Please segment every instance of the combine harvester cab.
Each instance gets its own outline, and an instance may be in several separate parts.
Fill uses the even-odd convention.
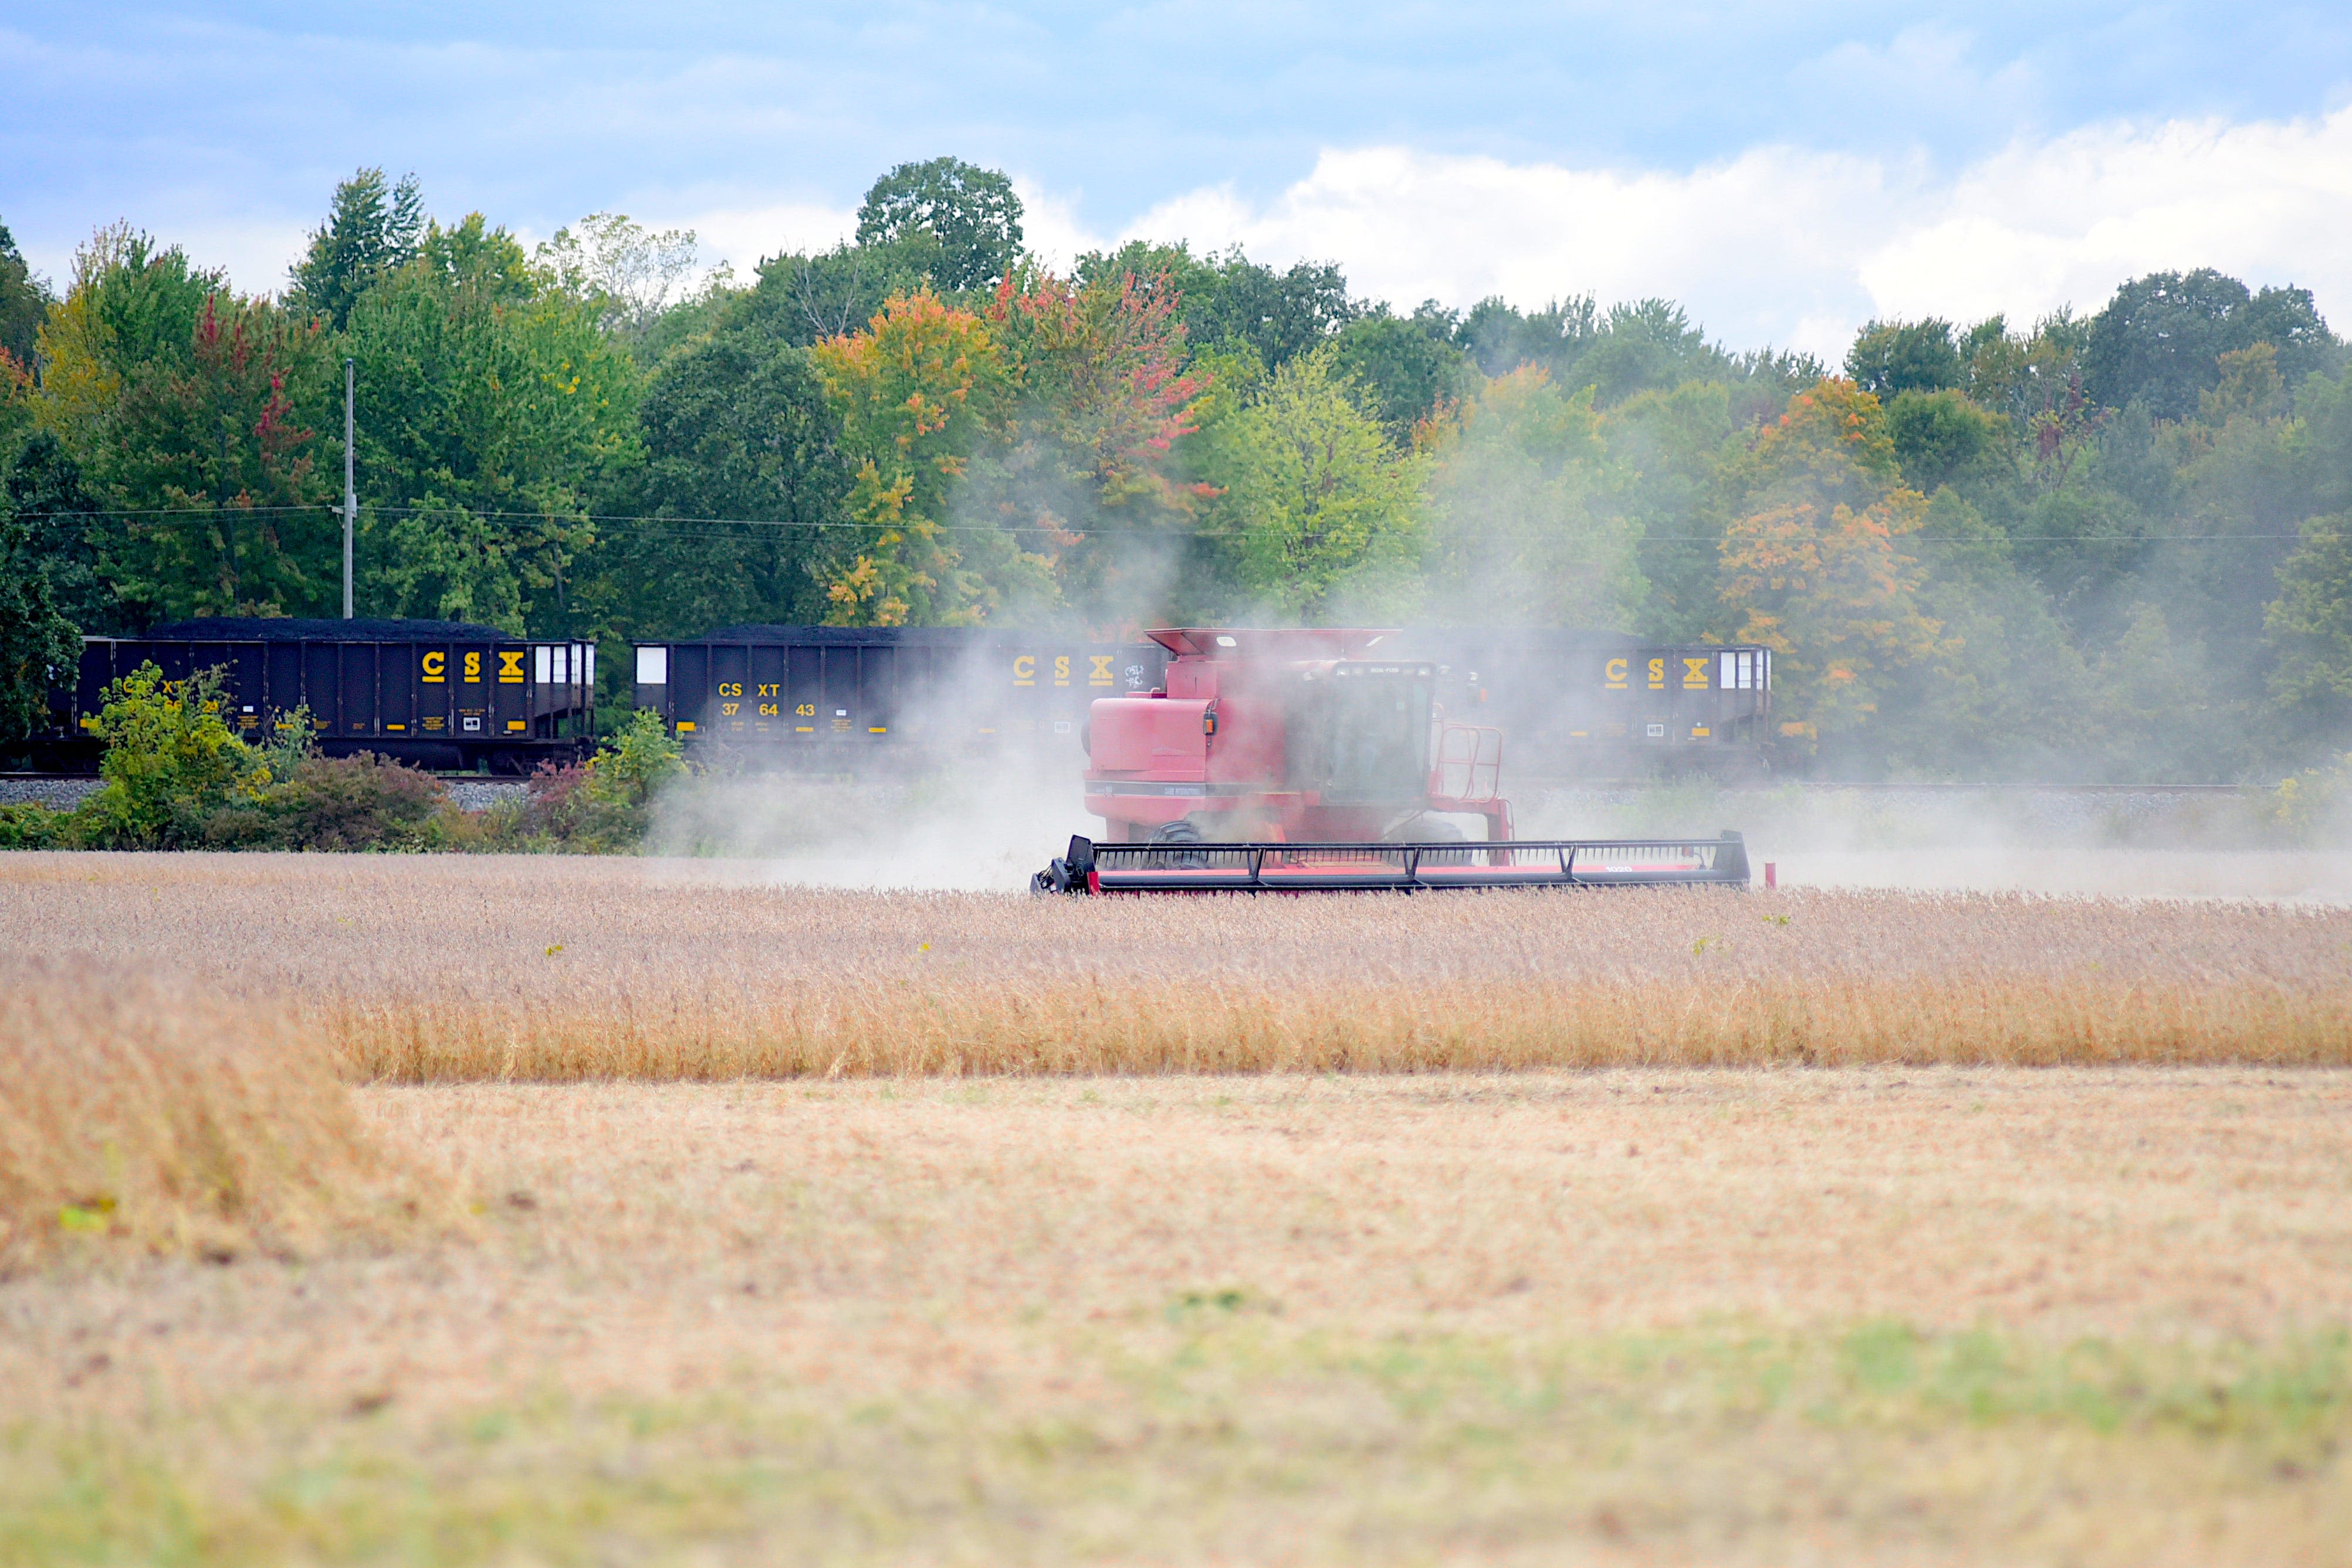
[[[1093,702],[1087,727],[1086,806],[1107,824],[1098,838],[1079,837],[1031,883],[1036,892],[1319,892],[1698,883],[1748,885],[1748,867],[1741,837],[1541,841],[1515,840],[1509,803],[1500,796],[1501,730],[1450,721],[1434,700],[1442,668],[1429,661],[1381,656],[1392,631],[1207,629],[1157,630],[1149,635],[1171,654],[1162,689]],[[1484,839],[1470,841],[1442,817],[1482,817]]]

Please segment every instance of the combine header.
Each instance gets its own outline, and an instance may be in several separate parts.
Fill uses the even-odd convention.
[[[1748,866],[1741,837],[1514,841],[1510,806],[1500,795],[1501,730],[1450,720],[1434,700],[1441,671],[1433,662],[1381,656],[1394,633],[1382,631],[1190,629],[1150,632],[1171,654],[1164,687],[1146,695],[1107,697],[1092,703],[1087,727],[1086,806],[1107,821],[1100,838],[1074,837],[1066,854],[1032,880],[1033,890],[1065,893],[1416,891],[1459,888],[1748,883]],[[1469,841],[1444,817],[1483,817],[1484,839]]]

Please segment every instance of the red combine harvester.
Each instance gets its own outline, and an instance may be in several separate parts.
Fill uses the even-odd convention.
[[[1712,839],[1513,840],[1510,805],[1500,796],[1501,730],[1449,719],[1435,700],[1442,668],[1430,661],[1381,655],[1399,633],[1374,630],[1157,630],[1148,635],[1172,654],[1161,690],[1094,701],[1087,722],[1087,808],[1107,821],[1100,839],[1079,837],[1031,883],[1036,892],[1298,892],[1705,883],[1748,885],[1746,847],[1737,832]],[[1484,840],[1471,841],[1446,817],[1483,817]]]

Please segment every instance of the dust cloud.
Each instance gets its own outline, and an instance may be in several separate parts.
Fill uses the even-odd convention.
[[[2095,789],[2063,787],[1858,786],[1800,783],[1745,787],[1688,782],[1642,787],[1561,787],[1522,791],[1518,830],[1522,837],[1590,837],[1621,833],[1742,831],[1759,881],[1764,862],[1773,862],[1780,885],[2137,897],[2242,898],[2334,904],[2352,904],[2352,825],[2342,814],[2291,831],[2278,824],[2276,790],[2168,788]]]

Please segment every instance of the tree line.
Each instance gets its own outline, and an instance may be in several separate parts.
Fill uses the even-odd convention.
[[[2268,776],[2317,759],[2352,735],[2352,406],[2345,350],[2302,287],[2252,288],[2210,269],[2130,278],[2093,315],[1872,321],[1835,367],[1800,352],[1727,350],[1669,300],[1398,308],[1353,294],[1340,268],[1138,241],[1055,272],[1024,248],[1020,201],[1003,174],[942,158],[893,169],[866,194],[852,239],[696,280],[693,236],[597,214],[532,249],[481,214],[433,218],[415,182],[364,169],[342,183],[281,291],[245,296],[186,253],[123,225],[99,231],[54,295],[0,232],[0,740],[33,722],[43,676],[74,639],[205,614],[333,615],[340,609],[342,361],[357,369],[358,611],[607,641],[607,678],[625,679],[617,643],[751,622],[1129,628],[1150,622],[1229,620],[1559,625],[1773,647],[1781,764],[1834,773],[2161,779]]]

